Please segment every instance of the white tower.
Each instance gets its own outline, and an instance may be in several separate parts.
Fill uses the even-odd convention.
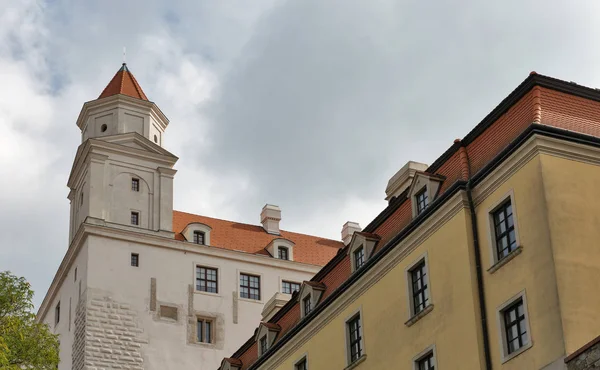
[[[174,165],[178,158],[162,147],[164,132],[170,122],[156,105],[148,99],[132,74],[124,63],[98,98],[84,104],[77,121],[82,133],[82,143],[78,149],[68,182],[71,205],[70,240],[74,238],[82,222],[128,228],[141,228],[172,236],[173,190]]]

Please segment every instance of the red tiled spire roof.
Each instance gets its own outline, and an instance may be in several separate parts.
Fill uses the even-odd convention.
[[[121,67],[100,95],[98,99],[120,94],[148,101],[149,100],[133,75],[127,67],[126,63],[123,63]]]

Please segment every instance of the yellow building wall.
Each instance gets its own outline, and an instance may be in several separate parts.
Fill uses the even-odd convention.
[[[476,317],[477,303],[473,297],[474,273],[469,267],[470,254],[467,209],[461,211],[423,243],[398,265],[317,333],[277,369],[288,370],[293,369],[293,364],[307,352],[310,370],[331,369],[344,369],[346,365],[346,344],[345,322],[357,309],[362,309],[362,315],[366,360],[355,369],[412,369],[413,357],[435,343],[438,365],[443,369],[480,369],[483,363],[477,354],[478,342],[478,322]],[[404,323],[409,319],[409,303],[408,299],[406,269],[427,252],[429,280],[433,310],[409,328]]]
[[[564,354],[555,272],[547,217],[544,184],[542,180],[540,155],[534,157],[477,206],[478,229],[480,238],[485,293],[493,368],[498,369],[539,369],[561,358]],[[515,357],[502,364],[502,354],[501,329],[498,315],[499,307],[524,290],[525,292],[531,333],[532,347]],[[507,197],[512,190],[514,197],[513,210],[519,236],[518,244],[523,248],[520,254],[493,273],[487,271],[492,265],[492,231],[490,225],[490,213],[495,205]]]
[[[600,334],[600,166],[547,155],[543,155],[541,165],[545,188],[545,195],[548,206],[548,216],[556,271],[564,338],[567,355],[572,353]]]

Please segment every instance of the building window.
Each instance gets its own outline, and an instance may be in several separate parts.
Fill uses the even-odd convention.
[[[201,231],[194,231],[193,236],[195,245],[196,244],[200,244],[204,245],[205,243],[205,233]]]
[[[209,344],[213,343],[213,321],[208,319],[198,318],[197,321],[197,341],[200,343],[205,343]]]
[[[429,298],[426,267],[425,260],[423,260],[420,262],[409,271],[411,280],[411,295],[412,301],[413,315],[417,314],[424,310],[429,304]]]
[[[312,305],[311,296],[309,293],[303,300],[304,316],[308,315],[311,311],[312,309]]]
[[[522,297],[510,305],[502,310],[502,317],[504,326],[505,336],[506,354],[509,355],[515,352],[529,343],[529,337],[524,305]]]
[[[267,335],[264,335],[264,336],[260,338],[259,344],[260,350],[260,355],[263,355],[268,349]]]
[[[294,370],[308,370],[307,364],[307,360],[306,357],[298,361],[294,366]]]
[[[139,179],[135,178],[132,178],[131,186],[131,190],[137,192],[139,192]]]
[[[296,291],[299,291],[300,289],[300,284],[298,283],[286,281],[282,281],[282,293],[287,294],[291,294]]]
[[[139,254],[135,253],[131,253],[131,266],[135,267],[139,267]]]
[[[240,294],[241,298],[256,300],[261,300],[260,289],[260,276],[251,275],[247,274],[240,274]]]
[[[139,225],[139,212],[131,212],[131,225]]]
[[[513,211],[511,201],[509,200],[492,213],[496,245],[497,261],[501,260],[507,256],[517,248],[516,238],[513,215]]]
[[[365,261],[364,248],[365,247],[361,247],[355,251],[354,254],[354,258],[355,270],[357,270],[361,267],[362,267]]]
[[[205,267],[201,266],[196,266],[196,290],[205,292],[214,293],[218,293],[218,270],[214,268]]]
[[[77,280],[77,275],[78,271],[77,266],[74,271],[74,282],[78,281]]]
[[[417,208],[417,214],[419,214],[423,212],[426,208],[428,206],[428,202],[427,187],[425,187],[415,195],[415,200],[416,198],[417,205],[416,210]]]
[[[360,314],[358,314],[355,316],[346,323],[347,327],[348,342],[349,350],[349,362],[353,363],[359,359],[362,355],[363,351],[362,344],[362,330],[361,325]]]
[[[289,252],[288,248],[284,247],[278,247],[278,258],[281,259],[285,260],[289,260]]]
[[[59,301],[56,306],[55,309],[55,325],[57,325],[60,321],[60,301]]]
[[[416,370],[434,370],[435,368],[435,364],[433,351],[430,351],[422,357],[417,360],[416,363]]]
[[[80,200],[79,207],[80,209],[83,204],[84,200],[84,195],[83,190],[80,194]]]

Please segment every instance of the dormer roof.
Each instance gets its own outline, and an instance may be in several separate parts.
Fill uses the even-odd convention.
[[[119,94],[125,95],[147,101],[149,100],[133,75],[130,71],[125,63],[123,63],[120,69],[116,73],[112,79],[101,93],[98,99],[100,99]]]

